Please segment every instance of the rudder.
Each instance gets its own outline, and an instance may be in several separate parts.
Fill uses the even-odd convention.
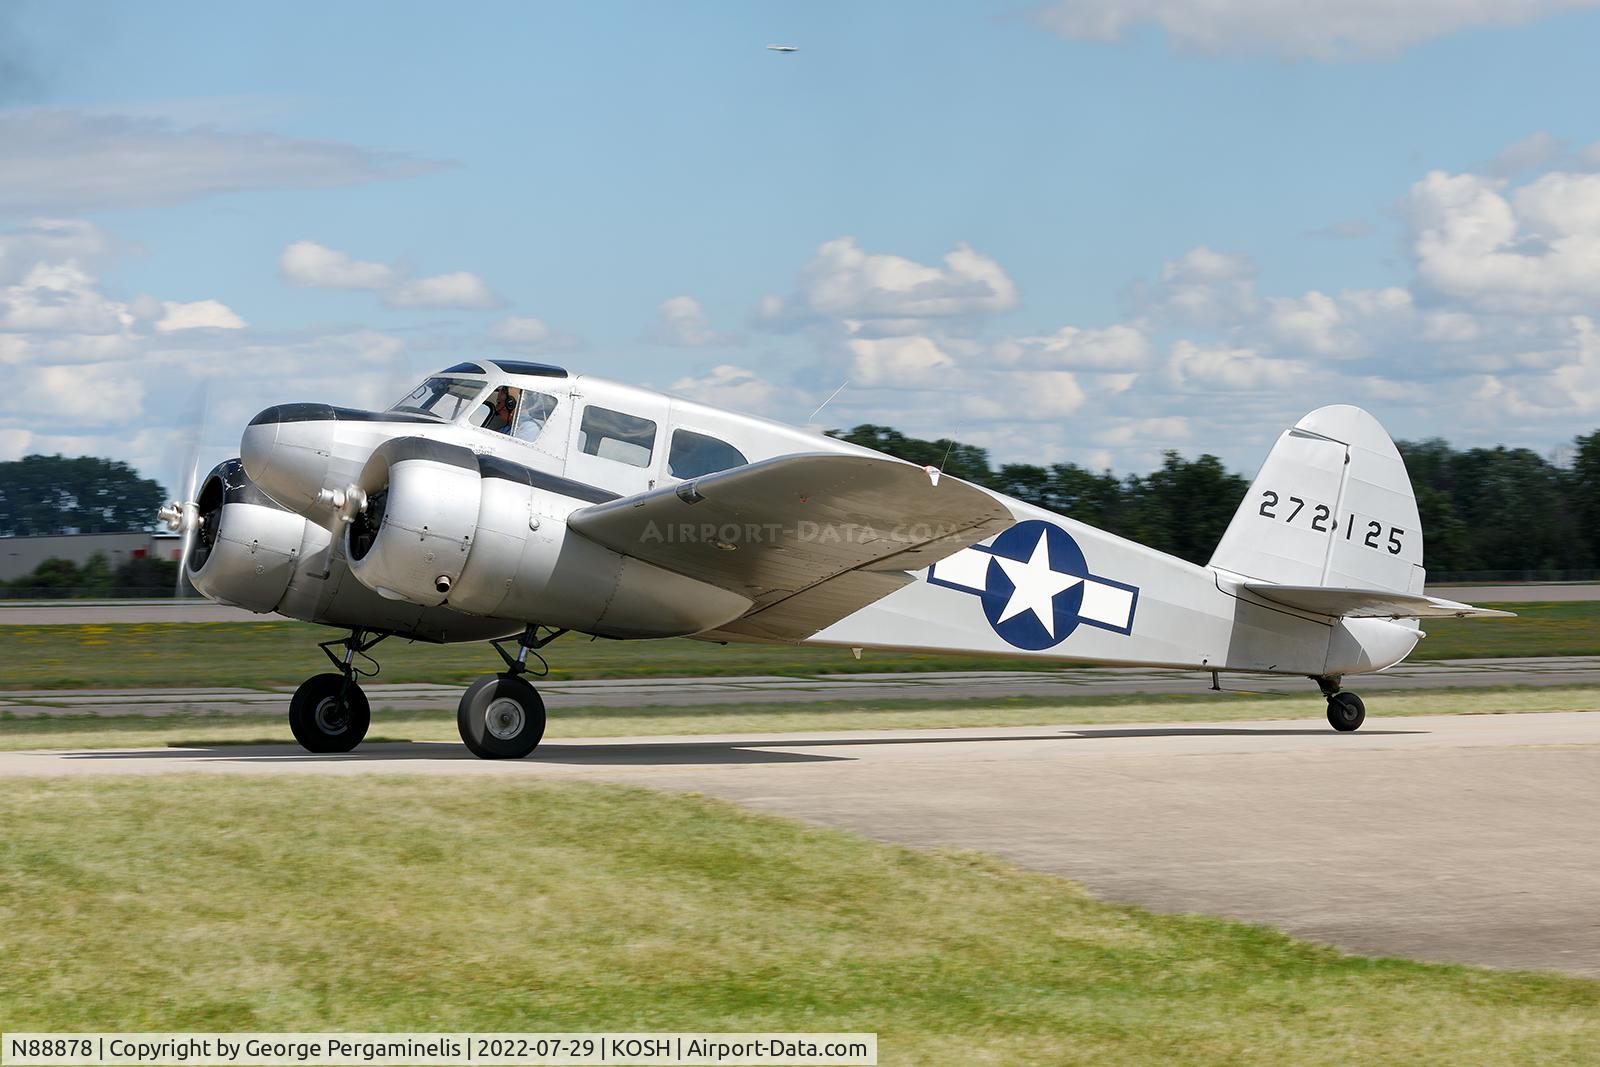
[[[1401,456],[1383,427],[1365,409],[1337,404],[1312,411],[1279,437],[1224,535],[1209,565],[1252,580],[1286,585],[1361,588],[1421,594],[1424,582],[1422,533],[1413,491]]]

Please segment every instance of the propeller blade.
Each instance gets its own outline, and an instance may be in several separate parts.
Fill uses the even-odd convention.
[[[189,401],[182,426],[187,433],[186,459],[183,469],[185,480],[182,496],[173,508],[163,510],[163,516],[172,530],[183,534],[174,591],[175,598],[182,599],[192,587],[187,581],[187,568],[200,522],[197,503],[198,480],[201,450],[204,446],[209,412],[209,379],[201,379]]]

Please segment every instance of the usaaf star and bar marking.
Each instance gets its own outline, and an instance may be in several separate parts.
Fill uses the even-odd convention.
[[[1082,624],[1126,635],[1131,635],[1139,588],[1091,573],[1081,548],[1063,527],[1040,520],[1025,520],[997,535],[989,546],[972,545],[928,567],[927,582],[978,596],[985,614],[996,634],[1012,646],[1029,650],[1041,650],[1058,645]]]

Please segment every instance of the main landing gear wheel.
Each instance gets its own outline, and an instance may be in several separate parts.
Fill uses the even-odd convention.
[[[378,671],[376,661],[367,653],[389,635],[383,632],[370,636],[363,629],[353,629],[348,637],[319,643],[320,647],[338,673],[323,673],[308,678],[295,692],[290,705],[289,721],[292,733],[301,746],[312,753],[344,753],[354,750],[365,737],[370,725],[370,704],[355,677],[373,677]],[[358,654],[372,666],[364,670],[353,661]],[[334,653],[334,646],[343,647],[342,655]]]
[[[364,738],[370,726],[370,707],[367,697],[359,686],[338,673],[322,673],[307,679],[296,691],[291,701],[289,719],[291,729],[297,741],[307,750],[314,753],[342,753],[352,751]]]
[[[542,738],[547,723],[542,699],[532,685],[512,673],[501,673],[482,678],[469,687],[460,702],[458,710],[458,728],[462,740],[473,754],[483,759],[520,759],[533,752]]]
[[[1353,692],[1341,691],[1328,696],[1328,720],[1335,730],[1342,732],[1351,732],[1357,730],[1364,721],[1365,713],[1364,704],[1359,696]]]

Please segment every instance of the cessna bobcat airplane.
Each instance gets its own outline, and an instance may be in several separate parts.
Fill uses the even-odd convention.
[[[493,642],[507,669],[476,681],[460,700],[457,725],[468,748],[482,758],[521,758],[536,749],[546,725],[542,700],[526,679],[526,656],[567,631],[614,639],[674,638],[1036,656],[1049,661],[1303,675],[1320,685],[1335,730],[1356,730],[1366,714],[1360,697],[1341,689],[1341,678],[1399,663],[1420,640],[1419,618],[1502,614],[1424,595],[1423,537],[1405,466],[1390,439],[1369,413],[1351,406],[1321,407],[1281,435],[1208,565],[1195,565],[981,487],[826,436],[652,391],[534,363],[479,359],[435,374],[385,412],[296,403],[264,409],[244,430],[240,456],[213,469],[194,498],[161,509],[168,526],[186,533],[184,567],[195,588],[216,601],[349,630],[322,646],[337,670],[309,678],[291,698],[289,725],[311,752],[349,752],[365,737],[370,717],[356,658],[389,636],[436,642]]]

